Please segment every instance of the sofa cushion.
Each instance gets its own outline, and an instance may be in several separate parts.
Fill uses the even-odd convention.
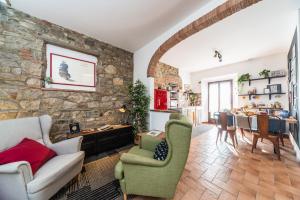
[[[162,141],[156,146],[155,151],[153,157],[154,159],[163,161],[164,160],[167,158],[168,152],[168,146],[166,141],[164,140]]]
[[[72,167],[78,163],[78,165],[82,161],[84,157],[84,153],[85,152],[81,151],[76,153],[63,155],[56,156],[43,165],[36,173],[33,180],[27,184],[28,192],[31,193],[35,193],[47,187],[52,184],[53,184],[65,174],[69,172],[72,168]]]
[[[4,164],[21,161],[25,161],[29,162],[32,170],[32,173],[35,174],[38,169],[45,163],[57,154],[54,151],[50,149],[38,142],[27,138],[24,138],[20,143],[15,146],[0,153],[0,164]]]

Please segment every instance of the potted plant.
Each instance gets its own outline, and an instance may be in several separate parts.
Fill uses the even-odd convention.
[[[147,120],[149,108],[150,98],[147,92],[147,89],[145,85],[139,80],[138,80],[133,84],[129,85],[129,97],[130,115],[132,120],[133,130],[135,137],[137,133],[146,131],[147,129]]]
[[[263,71],[259,72],[259,76],[263,77],[264,78],[268,78],[269,76],[270,70],[264,69]]]
[[[250,74],[248,73],[244,74],[242,74],[238,79],[238,83],[239,85],[243,83],[241,82],[248,81],[250,78]]]

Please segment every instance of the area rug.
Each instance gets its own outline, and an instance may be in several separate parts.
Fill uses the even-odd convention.
[[[128,151],[128,147],[119,151],[110,152],[105,156],[101,158],[91,162],[84,164],[85,170],[80,173],[77,179],[75,179],[68,184],[57,193],[51,200],[122,200],[123,195],[120,188],[118,181],[114,177],[114,167],[119,160],[121,153]],[[130,199],[134,198],[129,196],[129,200]]]
[[[215,125],[207,124],[201,124],[195,127],[193,127],[192,136],[192,138],[196,137],[200,135],[209,131],[215,127]]]
[[[120,156],[123,152],[127,152],[131,146],[127,146],[120,149],[118,149],[91,157],[86,160],[84,166],[85,170],[80,173],[77,179],[73,180],[54,195],[51,200],[123,200],[123,195],[118,182],[114,177],[114,168],[119,160]],[[193,128],[192,138],[196,137],[212,129],[214,126],[205,124],[201,124],[200,126]],[[129,195],[128,199],[132,200],[135,197]]]

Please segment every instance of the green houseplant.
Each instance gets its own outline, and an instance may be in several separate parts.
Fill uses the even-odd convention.
[[[259,72],[259,76],[266,78],[269,77],[270,70],[264,69],[263,71]]]
[[[248,73],[244,73],[246,74],[242,74],[238,79],[238,86],[239,94],[243,93],[243,89],[244,83],[242,82],[247,81],[250,79],[250,74]]]
[[[147,119],[149,108],[150,98],[148,94],[147,93],[147,89],[145,85],[139,80],[138,80],[133,84],[129,85],[129,98],[130,102],[129,102],[131,113],[130,111],[131,120],[132,118],[133,130],[133,131],[136,136],[136,133],[146,131],[147,129]]]
[[[238,83],[239,85],[243,83],[241,82],[248,81],[250,78],[250,74],[248,73],[244,74],[242,74],[238,79]]]

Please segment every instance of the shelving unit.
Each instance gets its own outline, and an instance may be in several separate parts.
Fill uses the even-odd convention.
[[[169,83],[170,89],[168,92],[170,92],[170,101],[177,101],[177,106],[171,106],[171,104],[168,106],[171,108],[177,108],[178,106],[179,94],[178,89],[179,91],[178,85],[174,83]]]
[[[272,77],[260,78],[256,78],[250,79],[246,81],[242,81],[245,82],[249,82],[249,86],[251,86],[251,83],[252,81],[265,80],[265,79],[268,80],[268,84],[272,83],[271,82],[271,79],[282,78],[287,76],[285,75],[281,76]]]
[[[283,95],[287,93],[270,93],[266,94],[262,93],[258,93],[256,94],[241,94],[237,96],[248,96],[250,101],[251,99],[251,97],[254,96],[259,96],[268,95],[269,96],[269,100],[271,100],[273,94],[274,95]]]
[[[264,93],[248,94],[240,94],[237,96],[248,96],[250,101],[251,99],[251,97],[254,96],[267,96],[265,95],[269,96],[269,100],[271,100],[273,95],[283,95],[287,93],[281,92],[279,93]],[[253,78],[246,81],[242,81],[244,82],[248,82],[249,84],[249,86],[251,86],[251,82],[255,81],[264,80],[268,80],[268,84],[271,84],[271,80],[273,79],[282,78],[286,77],[286,75],[284,75],[280,76],[269,77],[261,78]]]

